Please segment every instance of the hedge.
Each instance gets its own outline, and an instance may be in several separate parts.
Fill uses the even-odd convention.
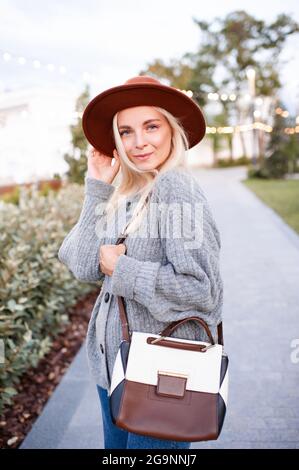
[[[65,325],[70,320],[66,310],[77,303],[78,298],[95,289],[100,283],[83,283],[75,279],[73,275],[58,259],[57,254],[62,241],[78,219],[83,201],[83,186],[70,184],[57,191],[49,191],[46,196],[41,196],[36,188],[22,188],[18,204],[0,202],[0,338],[4,343],[4,363],[0,364],[0,414],[6,405],[11,404],[11,397],[17,393],[15,386],[20,377],[28,368],[36,366],[41,358],[48,352],[51,346],[51,340]]]

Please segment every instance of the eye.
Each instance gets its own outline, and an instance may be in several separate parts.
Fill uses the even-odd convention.
[[[120,136],[121,136],[126,132],[131,132],[129,130],[125,130],[120,132]]]
[[[130,130],[124,130],[120,132],[120,136],[122,136],[126,133],[130,133]],[[149,126],[148,124],[147,129],[152,128],[156,128],[157,130],[158,126],[154,124],[150,125]]]

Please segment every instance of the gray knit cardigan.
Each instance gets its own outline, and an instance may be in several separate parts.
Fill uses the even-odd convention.
[[[101,245],[114,244],[131,216],[138,199],[138,194],[126,198],[125,202],[119,205],[113,220],[107,221],[105,207],[114,190],[115,186],[85,175],[85,195],[82,210],[78,221],[63,241],[58,253],[59,260],[64,263],[78,280],[85,282],[103,281],[101,290],[92,311],[87,334],[87,354],[91,373],[96,383],[109,390],[113,366],[122,337],[117,300],[117,296],[123,296],[131,330],[159,334],[170,322],[190,316],[197,316],[205,320],[210,328],[213,336],[217,341],[217,324],[222,321],[223,287],[220,271],[219,255],[221,246],[219,232],[204,193],[198,182],[188,170],[176,168],[157,175],[147,210],[137,233],[128,235],[124,243],[127,247],[126,254],[120,255],[112,276],[104,275],[99,269],[99,249]],[[208,341],[205,331],[191,320],[174,331],[173,336],[187,339]]]

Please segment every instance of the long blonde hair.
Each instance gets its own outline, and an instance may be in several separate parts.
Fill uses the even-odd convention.
[[[170,169],[177,168],[187,168],[187,160],[188,140],[184,129],[177,118],[163,108],[153,106],[153,108],[165,116],[172,130],[171,145],[170,154],[163,164],[160,169],[146,170],[139,169],[128,157],[126,152],[119,132],[117,123],[118,113],[113,116],[113,134],[116,148],[122,164],[121,169],[115,179],[114,184],[116,183],[116,189],[109,200],[106,207],[106,212],[108,219],[112,217],[117,207],[124,199],[132,194],[138,193],[140,196],[132,215],[132,222],[126,230],[127,234],[135,231],[139,226],[143,217],[146,207],[144,204],[148,195],[154,186],[156,177]]]

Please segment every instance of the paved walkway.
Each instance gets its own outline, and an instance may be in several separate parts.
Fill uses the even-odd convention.
[[[193,444],[191,448],[299,448],[299,363],[292,362],[291,355],[294,350],[291,345],[292,341],[299,338],[299,238],[272,210],[268,208],[239,181],[246,176],[245,169],[240,168],[209,170],[204,169],[196,170],[201,184],[207,196],[221,233],[222,241],[222,272],[225,290],[224,305],[224,334],[226,349],[230,358],[230,382],[228,410],[221,436],[217,441]],[[89,379],[84,347],[82,348],[23,444],[22,448],[103,448],[103,441],[99,405],[95,388]]]

